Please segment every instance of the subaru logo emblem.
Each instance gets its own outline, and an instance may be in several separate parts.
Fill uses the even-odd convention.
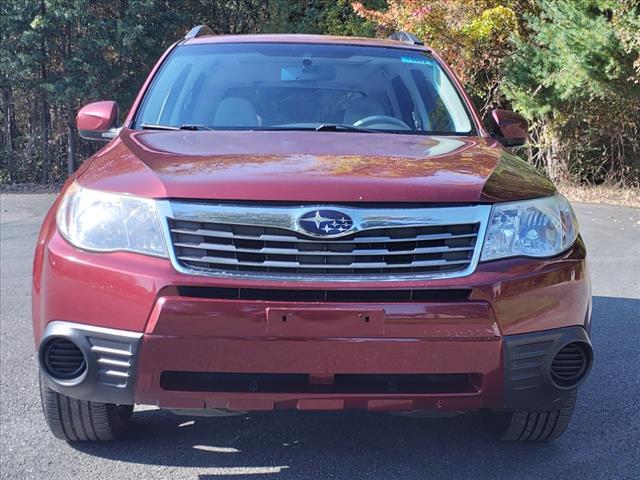
[[[306,213],[299,217],[298,222],[301,229],[306,233],[313,236],[330,237],[345,235],[352,232],[354,226],[353,221],[350,216],[340,211],[324,209],[317,209]]]

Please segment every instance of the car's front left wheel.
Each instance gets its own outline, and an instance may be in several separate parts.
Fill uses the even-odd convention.
[[[578,391],[574,390],[566,396],[557,408],[549,411],[531,412],[510,412],[490,413],[487,419],[490,427],[497,435],[500,440],[515,442],[541,442],[554,440],[563,434],[569,425],[575,405]]]
[[[116,438],[125,432],[128,428],[133,409],[133,405],[116,405],[75,399],[59,393],[48,387],[46,378],[40,373],[40,391],[43,410],[49,428],[56,437],[69,442],[88,441],[108,441]]]

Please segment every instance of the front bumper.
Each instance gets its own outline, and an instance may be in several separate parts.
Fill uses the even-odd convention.
[[[179,410],[221,409],[231,411],[289,408],[320,410],[362,409],[407,411],[420,409],[457,410],[461,411],[488,408],[495,410],[550,410],[586,378],[591,361],[580,381],[568,388],[557,385],[551,375],[551,362],[564,345],[579,342],[591,353],[590,339],[583,327],[569,327],[542,332],[461,342],[451,339],[415,341],[410,344],[388,340],[343,338],[313,340],[199,339],[138,334],[57,321],[48,325],[41,345],[57,338],[65,338],[75,342],[86,357],[87,367],[81,376],[71,381],[62,381],[47,374],[41,348],[40,361],[49,384],[56,391],[78,399],[120,404],[144,403]],[[252,351],[250,356],[236,354],[238,349]]]
[[[75,250],[52,230],[39,241],[34,270],[33,316],[36,345],[40,349],[54,332],[66,331],[75,338],[83,338],[89,367],[85,378],[74,385],[49,378],[52,388],[73,397],[119,404],[142,403],[173,409],[269,410],[278,408],[399,410],[432,409],[461,411],[481,409],[549,409],[569,392],[548,382],[548,370],[551,359],[568,338],[589,345],[590,289],[582,240],[561,256],[547,260],[515,259],[480,264],[472,275],[459,278],[384,284],[385,291],[433,292],[432,298],[413,301],[376,301],[375,293],[357,301],[282,301],[310,291],[360,292],[380,290],[380,284],[361,282],[346,286],[326,283],[292,284],[201,278],[177,273],[167,260],[124,253],[94,254]],[[126,386],[105,385],[103,362],[91,347],[96,328],[117,343],[127,338],[130,356]],[[534,362],[520,362],[516,356],[533,345],[541,353]],[[528,383],[520,381],[524,377],[538,379]],[[453,297],[438,294],[454,291]]]

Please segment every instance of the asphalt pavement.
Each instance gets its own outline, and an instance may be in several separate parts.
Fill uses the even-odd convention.
[[[136,409],[129,435],[115,443],[70,445],[51,436],[42,416],[37,386],[37,366],[31,328],[30,305],[31,262],[40,222],[55,196],[51,195],[4,195],[0,197],[1,316],[0,325],[0,477],[8,479],[127,479],[183,479],[210,480],[218,477],[247,475],[251,478],[426,479],[640,479],[640,209],[589,204],[575,204],[590,257],[594,299],[592,336],[597,358],[590,377],[580,391],[573,422],[563,437],[550,444],[506,444],[495,441],[483,430],[480,416],[470,415],[444,419],[415,419],[368,412],[317,413],[282,411],[227,418],[183,418],[161,410]]]

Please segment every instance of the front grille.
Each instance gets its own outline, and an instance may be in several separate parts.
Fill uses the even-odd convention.
[[[450,225],[398,227],[368,229],[337,239],[317,239],[289,229],[274,227],[168,219],[175,256],[180,264],[191,268],[224,271],[282,273],[337,274],[362,274],[456,272],[468,268],[472,261],[479,231],[479,223]]]

